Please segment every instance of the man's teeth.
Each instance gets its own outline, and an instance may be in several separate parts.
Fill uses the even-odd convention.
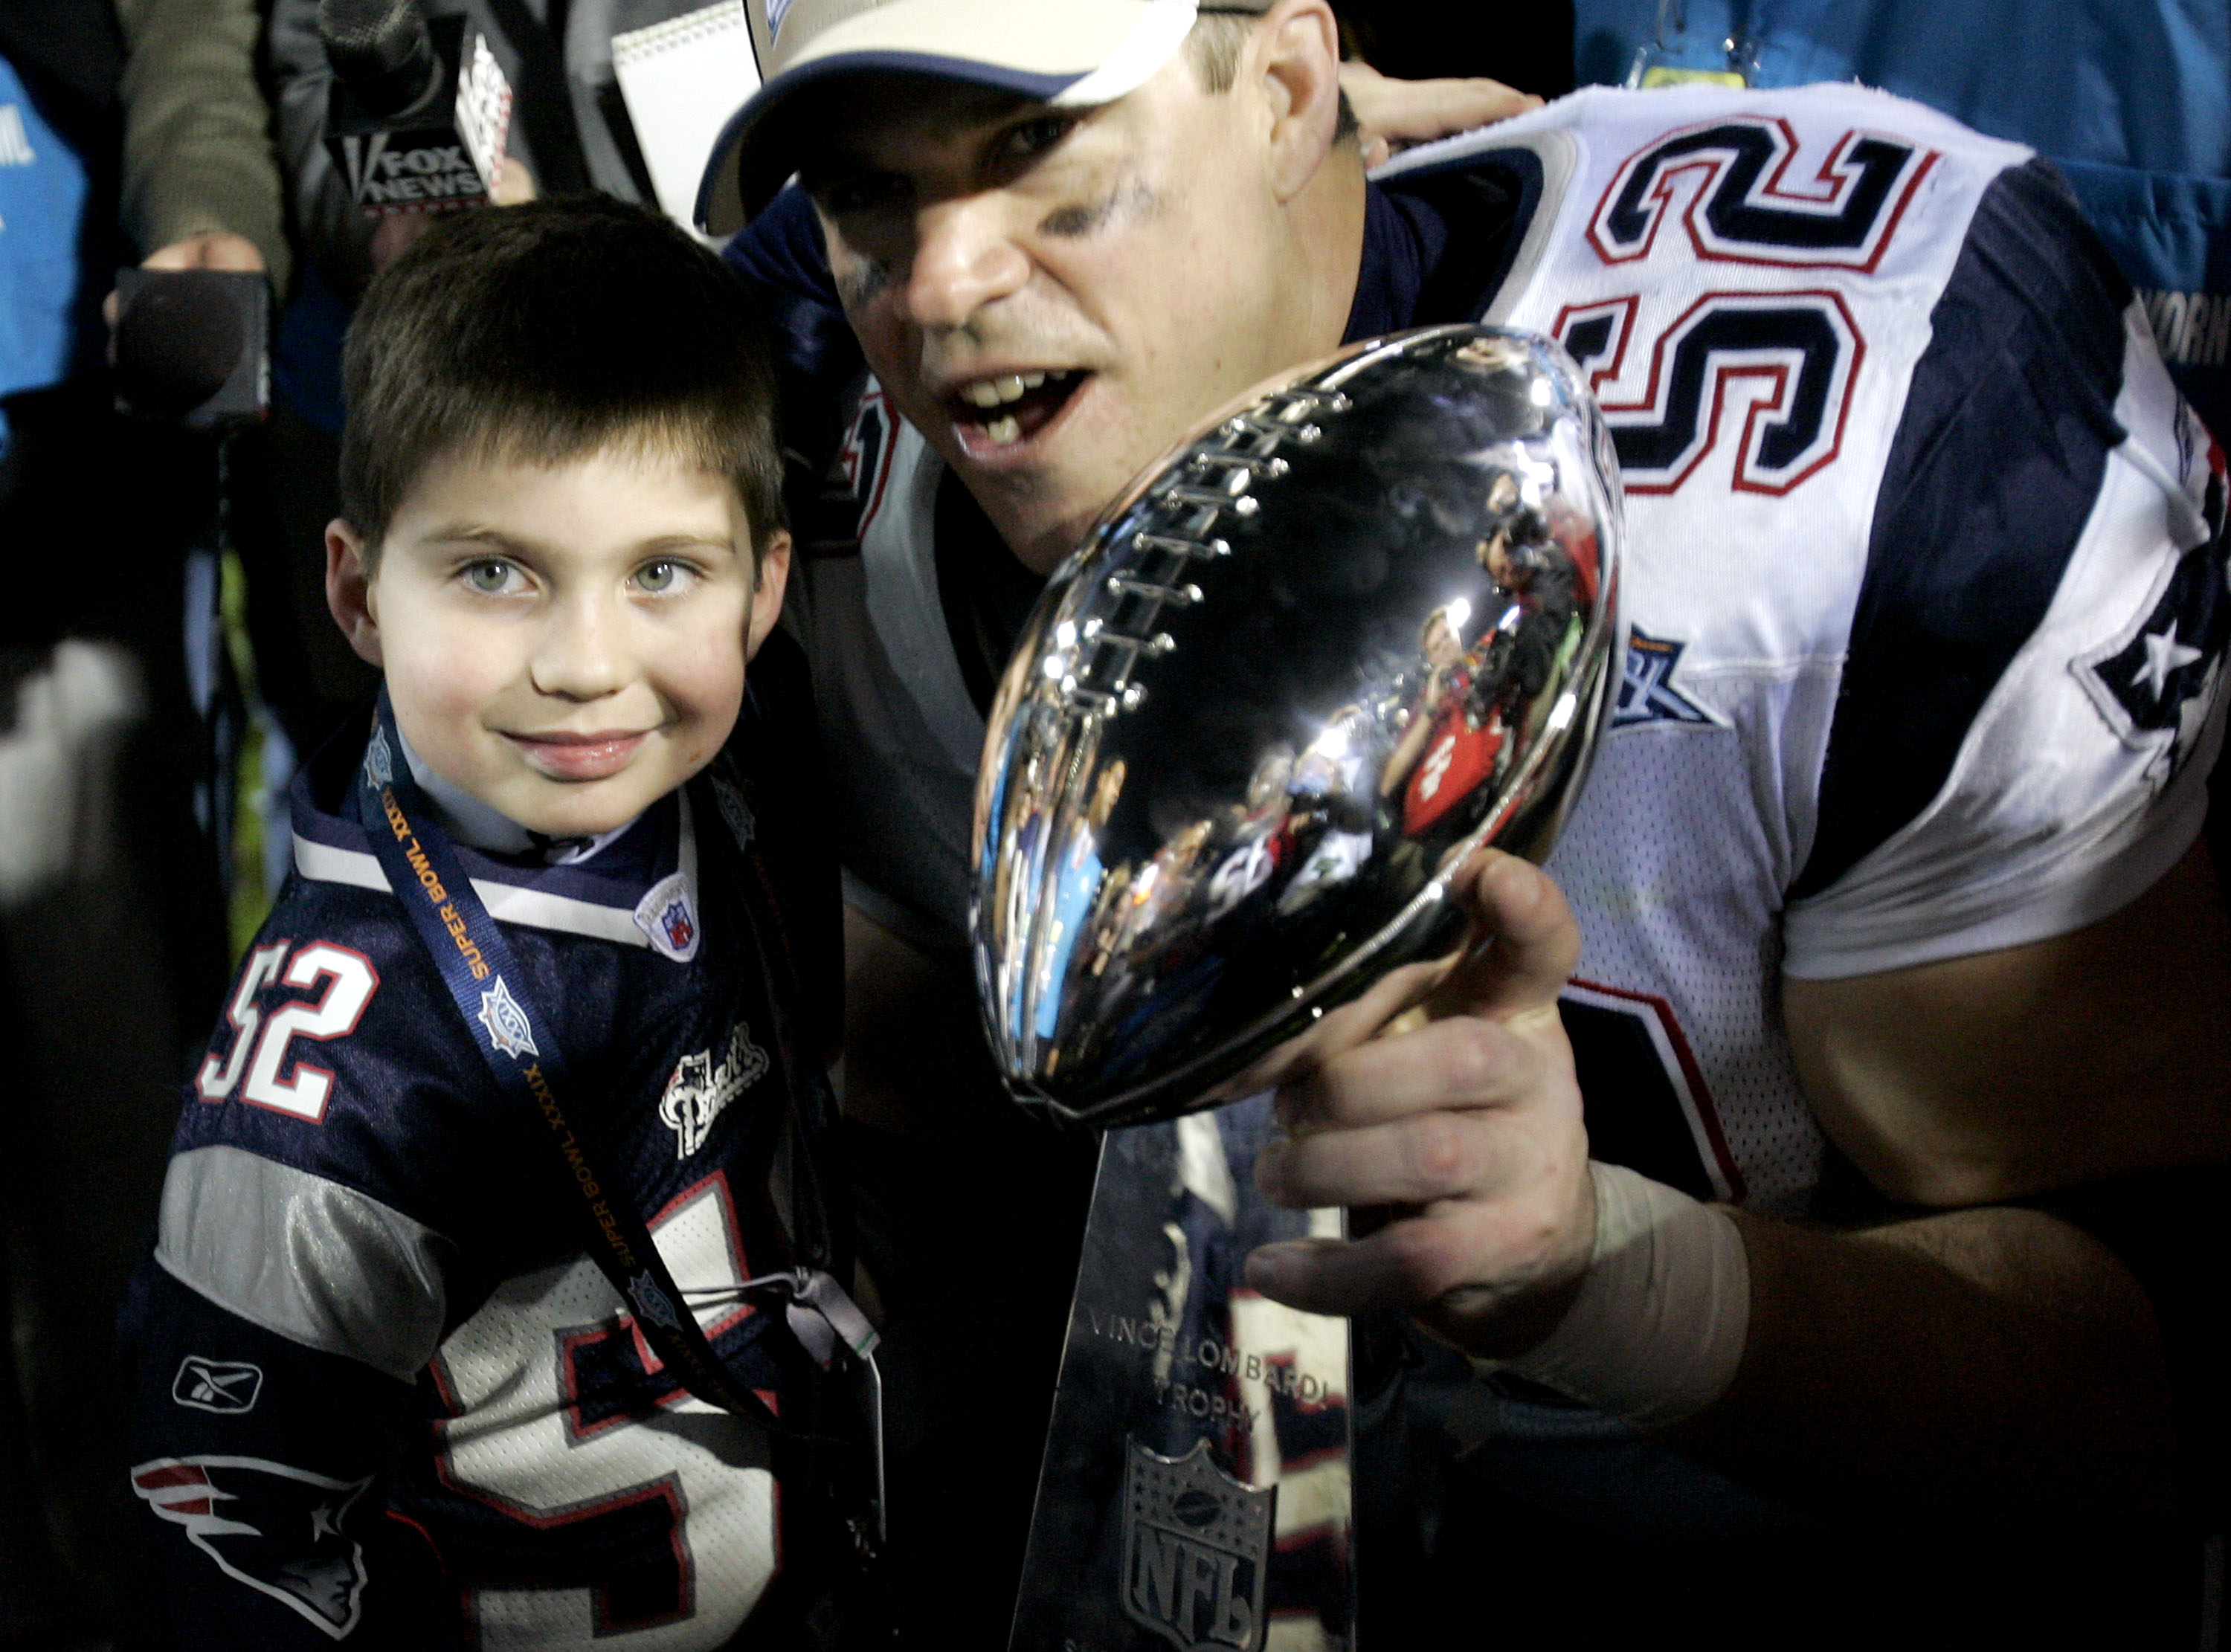
[[[993,442],[1002,444],[1011,443],[1018,440],[1020,436],[1019,422],[1012,416],[1004,416],[988,423],[986,427],[986,435]]]
[[[989,409],[1018,400],[1028,390],[1042,387],[1048,381],[1049,374],[1042,371],[1034,371],[1018,375],[1009,375],[973,383],[965,387],[960,393],[964,400],[978,409]]]

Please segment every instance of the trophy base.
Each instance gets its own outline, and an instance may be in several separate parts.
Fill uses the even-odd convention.
[[[1354,1647],[1349,1328],[1347,1320],[1297,1313],[1245,1287],[1244,1257],[1265,1242],[1342,1233],[1341,1211],[1293,1212],[1267,1204],[1253,1191],[1253,1158],[1275,1126],[1264,1094],[1209,1113],[1109,1133],[1104,1139],[1012,1638],[1011,1652],[1344,1652]]]

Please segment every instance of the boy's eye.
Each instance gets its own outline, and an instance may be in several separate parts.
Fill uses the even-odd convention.
[[[482,594],[501,594],[511,589],[517,576],[516,569],[508,561],[488,558],[468,564],[461,571],[460,576],[469,589]]]
[[[686,581],[690,571],[685,565],[675,561],[659,560],[649,563],[637,571],[634,579],[639,589],[650,594],[664,594],[676,590]]]

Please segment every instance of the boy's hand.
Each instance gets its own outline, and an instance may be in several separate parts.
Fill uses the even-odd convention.
[[[1361,61],[1349,61],[1341,64],[1341,84],[1361,129],[1360,135],[1367,165],[1378,166],[1400,149],[1506,119],[1542,106],[1543,99],[1486,78],[1407,81],[1388,78]]]

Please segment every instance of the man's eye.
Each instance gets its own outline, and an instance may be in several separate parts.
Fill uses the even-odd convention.
[[[1065,114],[1049,114],[1025,120],[1007,130],[1003,145],[1009,154],[1019,159],[1038,157],[1057,147],[1078,124],[1076,116]]]
[[[902,197],[906,189],[905,180],[893,173],[863,172],[810,184],[808,191],[824,210],[834,217],[873,211],[891,205]]]
[[[637,571],[634,579],[638,588],[650,594],[665,594],[682,588],[692,571],[685,565],[676,561],[658,560],[646,565]]]
[[[461,577],[469,588],[482,594],[501,594],[514,588],[518,571],[512,564],[501,559],[489,558],[469,563],[461,571]]]

